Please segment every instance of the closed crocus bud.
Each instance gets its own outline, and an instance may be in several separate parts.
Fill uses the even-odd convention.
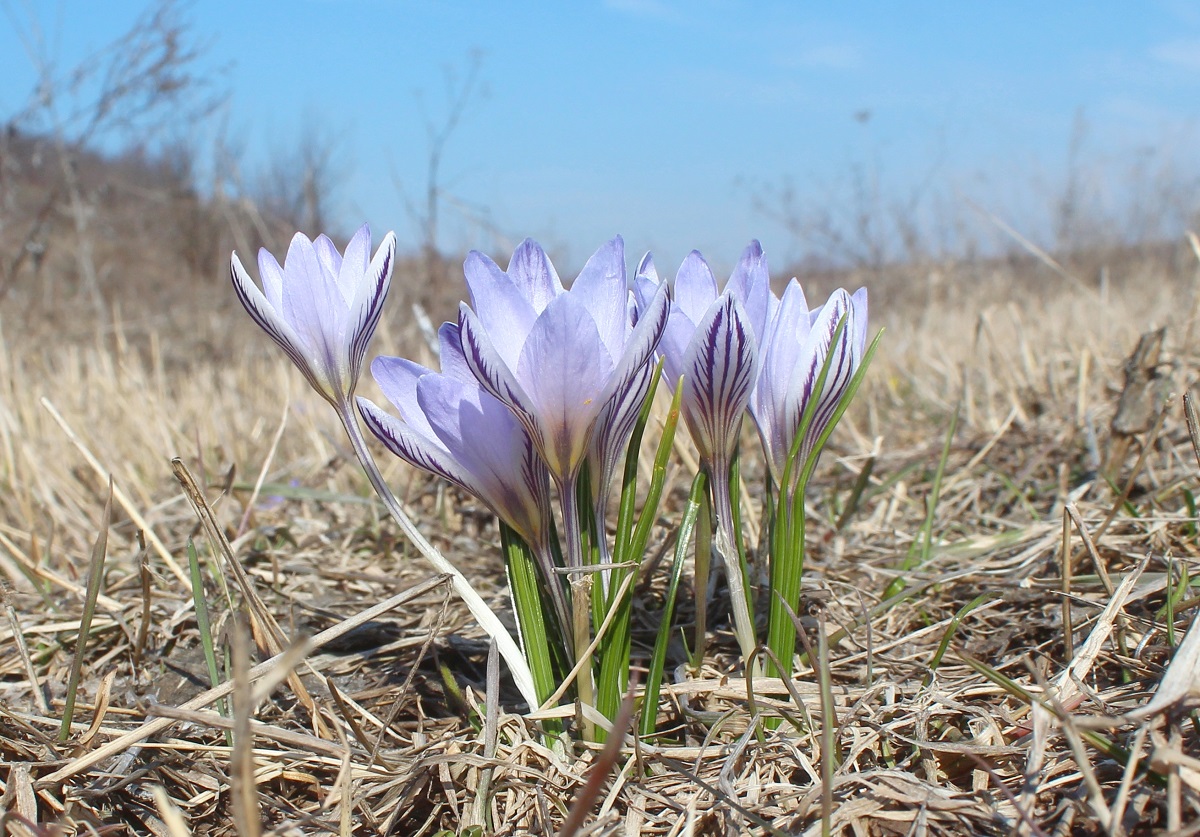
[[[311,241],[301,233],[294,235],[282,267],[269,251],[261,248],[258,259],[262,289],[255,285],[235,252],[231,259],[231,276],[236,293],[249,314],[281,347],[320,395],[342,411],[348,410],[368,344],[377,325],[390,284],[397,244],[395,235],[389,231],[372,258],[370,229],[365,225],[356,232],[342,254],[324,234]]]
[[[864,356],[867,332],[867,292],[864,287],[852,295],[841,289],[836,290],[825,304],[810,311],[798,281],[793,279],[786,288],[781,301],[774,310],[762,351],[762,363],[749,411],[758,427],[772,476],[778,485],[807,406],[813,399],[817,400],[812,420],[800,444],[792,478],[796,478],[845,393]],[[829,370],[821,392],[815,391],[821,368],[831,353]],[[843,316],[846,324],[836,343],[832,340]]]
[[[683,376],[682,407],[687,427],[710,479],[709,484],[716,513],[718,553],[728,568],[737,637],[746,657],[754,648],[754,628],[738,562],[732,498],[729,491],[731,468],[744,415],[751,398],[759,365],[759,342],[765,329],[770,305],[769,275],[761,247],[755,240],[744,251],[724,291],[719,294],[715,277],[699,252],[689,253],[677,273],[667,326],[659,350],[664,360],[664,374],[673,385]],[[641,302],[660,284],[652,262],[647,257],[640,267],[634,291]]]

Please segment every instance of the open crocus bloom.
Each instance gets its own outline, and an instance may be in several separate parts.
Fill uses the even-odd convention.
[[[258,289],[234,252],[231,259],[231,275],[235,291],[249,314],[276,342],[304,374],[314,389],[336,407],[347,408],[355,387],[367,346],[379,319],[390,284],[397,239],[389,232],[371,259],[371,234],[366,224],[352,236],[343,256],[325,234],[312,241],[299,232],[293,237],[283,266],[264,248],[259,251],[259,270],[263,288]]]
[[[358,397],[359,409],[368,427],[393,453],[417,467],[443,477],[479,498],[537,552],[549,549],[549,486],[546,471],[523,428],[503,404],[482,389],[465,364],[457,326],[446,322],[439,331],[441,374],[404,358],[380,356],[372,362],[371,373],[383,392],[401,416],[398,420],[364,398]]]
[[[506,272],[478,251],[468,255],[464,268],[472,305],[461,304],[459,321],[465,362],[486,390],[508,406],[525,428],[559,488],[573,488],[600,414],[614,397],[622,399],[652,357],[666,323],[668,306],[665,288],[649,299],[635,326],[630,323],[623,243],[619,236],[600,248],[589,260],[569,290],[565,289],[541,246],[528,239],[517,248]]]
[[[750,406],[751,414],[758,427],[772,476],[778,485],[807,405],[814,397],[818,399],[812,421],[800,446],[793,477],[797,477],[862,361],[867,337],[867,290],[862,288],[852,295],[841,289],[836,290],[824,305],[810,311],[798,281],[792,278],[774,312],[763,348],[763,360]],[[827,354],[833,352],[825,383],[820,393],[813,392]],[[843,315],[847,321],[836,345],[832,345],[834,334]]]

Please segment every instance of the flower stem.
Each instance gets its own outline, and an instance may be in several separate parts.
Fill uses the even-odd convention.
[[[573,615],[573,649],[576,664],[587,652],[591,637],[590,625],[591,599],[593,592],[593,576],[583,573],[584,559],[578,492],[578,472],[563,478],[558,487],[567,547],[566,556],[566,568],[577,571],[570,575],[571,582]],[[595,692],[593,668],[590,658],[585,663],[577,678],[576,685],[579,700],[585,705],[595,707]],[[585,738],[595,740],[595,726],[585,719],[583,726]]]
[[[744,662],[756,658],[754,651],[757,645],[753,618],[751,614],[740,552],[737,547],[738,534],[735,530],[729,479],[729,466],[714,468],[709,481],[712,492],[717,523],[715,543],[725,569],[729,584],[735,631]],[[753,671],[747,671],[747,678],[760,675],[760,664],[755,662]]]
[[[558,487],[567,547],[566,554],[566,566],[576,570],[583,566],[583,546],[577,490],[578,473],[567,476],[561,481]]]
[[[461,572],[450,563],[420,532],[405,512],[383,478],[362,434],[349,399],[335,406],[351,444],[375,491],[392,517],[405,535],[422,556],[439,572],[449,576],[452,589],[462,599],[477,622],[487,635],[496,641],[498,650],[508,664],[515,683],[533,712],[539,706],[531,670],[516,642],[495,614]]]

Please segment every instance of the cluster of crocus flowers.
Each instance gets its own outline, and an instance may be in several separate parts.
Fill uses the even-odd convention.
[[[375,487],[415,543],[443,572],[448,564],[416,531],[380,478],[361,436],[352,403],[367,426],[392,453],[478,497],[535,559],[542,605],[517,602],[522,621],[543,615],[559,629],[558,659],[572,669],[581,699],[590,696],[592,636],[603,613],[593,611],[590,632],[586,600],[597,576],[600,600],[611,607],[606,520],[611,481],[638,425],[660,361],[666,382],[681,388],[683,416],[707,478],[715,518],[717,551],[729,577],[735,633],[747,661],[759,646],[731,479],[747,413],[758,427],[772,483],[788,509],[803,502],[803,481],[854,383],[866,349],[866,292],[836,292],[824,306],[810,310],[796,279],[777,298],[772,291],[765,255],[756,241],[745,249],[723,291],[699,252],[686,257],[671,287],[660,280],[648,254],[628,280],[623,241],[616,237],[599,249],[566,287],[543,249],[530,239],[518,246],[505,270],[477,251],[463,265],[470,302],[439,330],[440,371],[403,358],[378,357],[370,370],[395,414],[353,393],[389,281],[396,244],[390,233],[372,259],[365,226],[341,255],[324,235],[313,242],[298,234],[282,267],[265,250],[260,254],[261,292],[233,256],[233,283],[245,307],[338,412]],[[455,569],[455,586],[505,655],[517,678],[535,676],[513,662],[514,641]],[[771,579],[788,579],[772,596],[771,619],[778,619],[775,597],[793,609],[800,590],[792,567],[777,568],[772,554]],[[540,681],[536,703],[547,697]]]

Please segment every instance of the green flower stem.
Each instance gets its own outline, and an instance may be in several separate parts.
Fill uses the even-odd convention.
[[[405,535],[422,556],[436,571],[450,576],[452,589],[464,602],[484,632],[496,641],[499,652],[507,664],[517,687],[532,711],[539,707],[533,674],[516,642],[492,610],[460,571],[449,562],[420,532],[405,512],[383,478],[363,436],[348,397],[344,402],[335,405],[350,442],[374,489],[387,510]]]

